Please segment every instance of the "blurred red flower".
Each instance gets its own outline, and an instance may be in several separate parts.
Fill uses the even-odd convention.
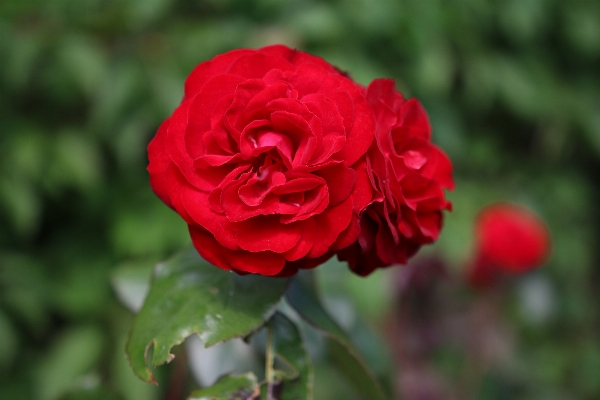
[[[468,279],[474,286],[483,286],[494,281],[496,276],[502,273],[511,274],[521,274],[542,265],[548,257],[551,245],[550,234],[544,222],[533,212],[521,206],[504,203],[499,203],[484,208],[478,215],[475,225],[476,253],[474,261],[468,272]]]

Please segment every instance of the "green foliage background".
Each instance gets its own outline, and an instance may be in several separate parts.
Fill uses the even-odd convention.
[[[99,399],[161,399],[165,384],[158,389],[136,381],[124,360],[123,347],[132,316],[118,302],[110,286],[110,271],[125,260],[162,260],[189,241],[185,224],[153,195],[146,180],[146,146],[161,121],[171,113],[181,99],[185,77],[196,64],[227,50],[280,42],[320,55],[366,85],[376,77],[393,77],[406,97],[418,96],[428,111],[434,128],[434,139],[454,161],[457,188],[450,196],[455,206],[436,250],[450,259],[458,275],[472,249],[471,225],[478,208],[494,200],[510,200],[528,205],[548,221],[554,240],[553,258],[539,274],[552,284],[553,313],[545,323],[531,324],[509,305],[505,315],[519,335],[518,372],[493,378],[482,398],[596,399],[600,397],[599,239],[600,109],[600,1],[543,0],[329,0],[2,0],[0,8],[0,398],[54,400],[80,388],[100,386]],[[379,308],[375,293],[369,298],[352,277],[346,284],[366,318]],[[380,277],[360,282],[375,288]],[[337,393],[323,384],[322,393]]]

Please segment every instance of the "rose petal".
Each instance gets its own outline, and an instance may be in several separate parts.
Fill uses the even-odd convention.
[[[223,246],[232,249],[238,249],[235,239],[235,234],[234,225],[227,219],[225,215],[214,212],[209,203],[208,197],[208,193],[202,192],[189,185],[184,185],[180,190],[182,203],[186,211],[195,223],[206,229],[214,235],[216,240]]]
[[[299,65],[307,63],[315,64],[322,68],[328,69],[332,72],[337,72],[331,65],[321,58],[307,53],[288,48],[287,46],[279,45],[271,45],[258,50],[262,53],[279,56],[285,59],[294,65]]]
[[[298,192],[305,192],[314,189],[319,186],[326,184],[326,181],[322,178],[318,176],[310,174],[298,174],[288,173],[286,176],[287,182],[277,188],[274,192],[277,194],[281,195]]]
[[[165,146],[170,158],[177,166],[187,181],[192,185],[201,190],[210,190],[216,186],[219,182],[230,170],[230,168],[214,168],[210,170],[208,174],[198,174],[194,165],[194,161],[187,151],[185,139],[186,132],[188,128],[188,118],[190,111],[190,107],[193,101],[193,99],[183,103],[177,108],[172,116],[165,140]]]
[[[235,154],[239,150],[239,146],[230,133],[225,123],[225,114],[230,107],[234,98],[234,94],[232,93],[224,96],[218,100],[211,114],[210,121],[210,133],[202,135],[206,152],[214,154]]]
[[[329,201],[329,197],[327,187],[324,185],[320,185],[315,188],[304,192],[304,201],[296,209],[294,215],[283,215],[280,220],[281,223],[286,224],[292,223],[298,221],[304,220],[313,216],[321,214],[327,208]]]
[[[269,250],[278,253],[283,253],[293,248],[300,240],[302,236],[303,226],[299,223],[294,223],[283,225],[279,223],[279,217],[275,216],[263,216],[252,218],[235,224],[236,235],[235,240],[239,247],[245,250],[256,252],[265,250]]]
[[[285,135],[277,132],[266,131],[258,134],[257,141],[257,147],[276,148],[283,161],[287,168],[292,168],[292,161],[294,148],[291,139]]]
[[[329,69],[313,63],[303,63],[298,66],[296,70],[288,75],[287,79],[290,84],[298,93],[298,98],[301,99],[305,96],[310,94],[319,92],[324,82],[328,75],[332,74],[331,70]]]
[[[273,69],[279,69],[283,71],[293,70],[294,66],[282,57],[274,56],[265,53],[251,52],[253,53],[246,54],[234,60],[228,70],[228,73],[234,74],[238,74],[247,78],[261,78],[268,72]]]
[[[358,93],[354,98],[354,115],[352,127],[347,134],[345,145],[336,155],[336,159],[343,160],[346,166],[354,164],[369,148],[374,138],[375,125],[375,121],[372,110],[368,103]]]
[[[201,228],[189,225],[189,230],[193,245],[203,258],[212,264],[225,270],[235,270],[236,272],[255,273],[268,276],[279,275],[285,264],[285,259],[279,255],[268,251],[253,253],[241,250],[233,250],[222,247],[209,232]]]
[[[375,239],[375,246],[377,257],[386,265],[390,265],[396,261],[396,254],[397,243],[394,239],[389,230],[389,225],[385,223],[380,223]]]
[[[259,146],[258,139],[259,135],[265,130],[272,130],[271,121],[264,119],[260,119],[250,122],[242,131],[239,138],[239,146],[241,154],[246,160],[254,156],[258,153],[268,150],[263,148],[266,146]],[[260,149],[260,151],[256,153],[255,149]]]
[[[282,100],[289,100],[297,102],[297,100],[291,99],[287,99],[289,90],[289,85],[284,82],[276,82],[263,88],[255,93],[244,105],[243,111],[238,116],[237,126],[241,127],[257,119],[269,119],[269,115],[274,111],[272,105],[273,101]]]
[[[330,167],[321,169],[315,172],[315,174],[322,177],[326,182],[329,194],[329,207],[335,206],[346,200],[353,190],[356,180],[356,173],[353,169],[344,167],[345,166],[339,164]]]
[[[223,119],[223,123],[227,131],[234,142],[239,143],[239,139],[242,131],[249,122],[247,119],[242,118],[245,109],[252,98],[265,89],[266,85],[261,79],[250,79],[244,81],[238,85],[235,89],[231,103],[229,107],[225,112]],[[260,119],[267,119],[269,114],[265,111]]]
[[[353,166],[356,173],[356,177],[354,187],[351,195],[353,199],[353,205],[355,213],[361,214],[368,205],[374,202],[382,201],[382,196],[374,191],[374,187],[370,178],[368,171],[367,163],[365,159],[363,159]]]
[[[427,164],[425,166],[423,173],[435,180],[443,187],[449,190],[454,190],[455,184],[452,175],[453,171],[451,161],[445,153],[437,147],[433,145],[431,145],[430,153]]]
[[[293,167],[300,165],[305,165],[315,151],[317,141],[314,132],[306,120],[299,115],[283,111],[274,111],[271,116],[271,120],[274,130],[288,137],[293,142],[296,149],[292,162]]]
[[[182,189],[185,186],[189,186],[189,183],[185,179],[176,165],[170,162],[165,175],[165,188],[169,196],[172,207],[188,224],[193,223],[193,219],[189,215],[184,207],[181,195]]]
[[[199,92],[206,81],[217,75],[223,74],[236,59],[246,54],[250,54],[254,50],[246,49],[238,49],[217,56],[211,60],[202,63],[195,67],[188,77],[185,82],[185,94],[182,102],[192,97]]]
[[[228,174],[215,189],[210,192],[208,198],[211,209],[215,212],[221,214],[226,213],[222,206],[222,194],[223,190],[229,186],[235,181],[240,185],[247,181],[253,173],[249,171],[251,167],[250,165],[240,165]]]
[[[350,223],[353,215],[352,204],[352,199],[349,197],[339,205],[325,209],[322,213],[318,214],[313,217],[318,228],[316,231],[314,246],[308,256],[312,258],[318,257],[326,253],[342,231],[346,229]]]
[[[413,97],[404,103],[400,112],[400,118],[397,125],[408,127],[411,133],[422,137],[429,140],[431,137],[431,127],[426,113],[419,101]]]
[[[413,169],[418,170],[427,162],[427,158],[420,152],[415,150],[408,150],[400,155],[404,160],[406,166]]]
[[[224,270],[231,270],[231,266],[223,254],[223,247],[218,243],[210,232],[200,227],[193,225],[188,225],[189,232],[192,240],[192,243],[200,255],[208,262]]]
[[[269,181],[262,181],[255,177],[249,179],[247,183],[239,188],[238,192],[240,200],[242,200],[247,206],[259,206],[266,197],[269,194],[274,191],[277,187],[282,186],[285,182],[285,175],[278,173],[273,175]],[[282,182],[279,177],[284,177]]]
[[[291,249],[287,251],[282,254],[286,260],[291,261],[295,261],[300,259],[306,256],[310,251],[314,245],[316,226],[314,219],[308,219],[297,223],[302,227],[301,238],[295,246]]]
[[[285,268],[276,275],[282,277],[292,276],[297,273],[299,269],[310,269],[315,268],[323,264],[335,254],[333,252],[329,252],[321,256],[314,258],[302,258],[298,260],[294,261],[290,261],[286,262]]]
[[[261,251],[256,253],[245,251],[234,251],[225,249],[224,254],[231,267],[236,270],[239,271],[267,276],[276,276],[282,271],[285,265],[286,261],[281,255],[268,251]]]
[[[211,129],[211,121],[213,112],[219,103],[218,100],[224,97],[230,97],[244,80],[242,77],[229,74],[222,74],[214,77],[207,81],[199,92],[192,98],[189,107],[189,116],[187,120],[187,125],[185,138],[186,152],[195,158],[199,154],[205,154],[204,149],[194,150],[194,145],[198,146],[200,144],[198,139],[202,137],[201,135]]]
[[[373,108],[377,122],[381,131],[386,132],[390,130],[395,124],[398,119],[397,116],[397,111],[404,102],[403,96],[396,91],[395,82],[391,79],[375,79],[368,87],[366,93],[366,99]]]
[[[315,153],[310,160],[311,164],[319,163],[327,160],[333,154],[342,149],[346,141],[344,125],[344,121],[340,114],[336,104],[322,94],[312,94],[304,97],[302,100],[310,110],[316,117],[311,122],[311,126],[314,132],[316,128],[313,122],[319,122],[319,128],[322,133],[322,145],[317,148]]]
[[[151,141],[148,146],[148,153],[149,163],[147,170],[150,176],[150,185],[155,194],[166,204],[173,209],[170,199],[169,194],[166,188],[165,178],[167,167],[171,164],[171,160],[166,151],[165,144],[165,140],[167,135],[167,131],[170,124],[170,118],[167,118],[160,126],[156,135]]]
[[[331,246],[331,250],[339,250],[351,245],[356,241],[361,231],[360,223],[360,219],[358,214],[353,214],[351,222],[345,230],[341,232],[337,239]]]
[[[427,241],[431,242],[438,239],[442,223],[442,216],[441,212],[432,212],[428,213],[417,213],[416,215],[421,234],[430,240]]]

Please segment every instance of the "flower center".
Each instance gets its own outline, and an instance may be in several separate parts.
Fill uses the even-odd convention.
[[[278,158],[273,157],[270,153],[264,153],[255,159],[253,166],[253,170],[256,174],[257,178],[260,182],[266,182],[274,172],[281,170],[283,165],[282,161]]]

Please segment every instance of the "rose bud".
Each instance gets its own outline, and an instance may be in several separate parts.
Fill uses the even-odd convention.
[[[361,231],[357,242],[337,255],[340,259],[347,260],[351,269],[359,275],[368,275],[377,268],[387,267],[394,264],[404,264],[422,245],[431,243],[438,238],[442,225],[442,210],[451,210],[451,203],[445,200],[444,189],[453,189],[452,164],[443,151],[431,143],[431,128],[426,112],[416,99],[405,100],[401,94],[396,91],[394,81],[387,79],[376,79],[366,88],[366,98],[374,111],[377,123],[376,138],[367,154],[366,169],[375,191],[371,204],[362,212],[360,221]]]
[[[492,283],[501,274],[515,275],[524,273],[543,264],[547,259],[550,251],[551,243],[549,232],[544,222],[531,211],[521,206],[503,203],[485,207],[476,218],[475,226],[476,254],[473,262],[468,271],[468,280],[475,286],[485,286]]]
[[[314,268],[337,250],[356,241],[360,228],[358,215],[373,198],[371,182],[367,174],[365,155],[373,141],[375,126],[373,111],[362,93],[362,88],[321,58],[279,45],[254,50],[248,49],[233,50],[198,65],[186,80],[183,100],[171,116],[165,120],[148,146],[150,183],[156,195],[187,222],[193,244],[202,257],[217,267],[238,272],[275,276],[287,276],[296,273],[299,268]]]

